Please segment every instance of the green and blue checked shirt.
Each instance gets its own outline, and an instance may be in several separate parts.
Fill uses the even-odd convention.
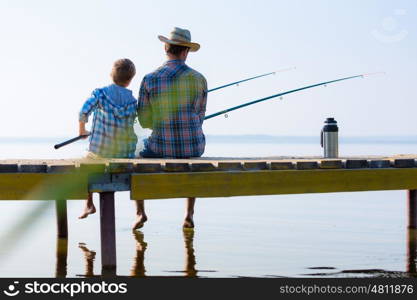
[[[145,76],[141,85],[138,100],[138,115],[141,126],[145,128],[152,128],[152,135],[145,142],[145,146],[155,153],[163,157],[172,158],[178,158],[199,157],[204,153],[205,145],[205,137],[203,133],[202,126],[206,110],[207,94],[207,82],[203,75],[187,66],[183,60],[172,60],[167,62],[155,71]]]

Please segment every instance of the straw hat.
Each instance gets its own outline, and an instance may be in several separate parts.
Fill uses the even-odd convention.
[[[161,35],[158,36],[159,40],[165,43],[182,46],[189,47],[191,52],[195,52],[199,50],[200,46],[198,43],[195,43],[191,42],[191,34],[189,30],[176,27],[174,27],[174,29],[170,34],[170,38],[165,37]]]

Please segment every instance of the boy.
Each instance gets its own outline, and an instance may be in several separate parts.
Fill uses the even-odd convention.
[[[113,84],[105,87],[94,90],[90,98],[86,100],[79,114],[79,135],[90,135],[90,140],[88,158],[134,158],[137,141],[137,137],[133,128],[137,110],[137,101],[132,94],[131,90],[127,89],[136,72],[135,66],[131,60],[127,59],[119,59],[113,65],[111,76]],[[83,212],[78,219],[86,218],[87,216],[96,212],[91,193],[90,193]],[[89,115],[94,112],[91,134],[85,128]]]

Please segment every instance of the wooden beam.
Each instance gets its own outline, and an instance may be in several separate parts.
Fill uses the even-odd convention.
[[[219,197],[256,195],[315,193],[348,192],[359,191],[394,190],[417,189],[417,168],[399,168],[397,169],[324,169],[302,170],[268,170],[262,171],[197,172],[153,174],[132,174],[131,181],[131,199],[155,199],[189,197]]]
[[[415,229],[417,228],[417,190],[413,189],[415,190],[409,190],[408,193],[408,228]]]
[[[65,174],[53,173],[0,173],[0,200],[44,200],[67,199],[86,199],[88,192],[88,178],[86,174],[78,173]]]
[[[116,269],[116,245],[115,222],[115,213],[114,192],[101,192],[100,195],[100,221],[101,243],[101,250],[102,270],[112,270]]]
[[[57,231],[57,234],[58,238],[68,238],[68,230],[67,209],[67,201],[63,199],[59,199],[55,201],[56,205],[55,204],[56,210]]]

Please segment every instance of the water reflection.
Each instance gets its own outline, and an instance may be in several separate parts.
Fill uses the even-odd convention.
[[[183,232],[184,241],[185,245],[185,271],[186,277],[197,277],[198,272],[195,267],[196,267],[196,260],[194,248],[193,244],[194,238],[194,230],[192,229],[184,229]]]
[[[90,277],[94,276],[94,262],[96,254],[96,252],[88,249],[85,243],[79,243],[79,247],[82,251],[84,253],[85,265],[85,275],[86,277]]]
[[[407,272],[413,277],[417,277],[417,272],[416,268],[417,260],[417,229],[408,229],[407,234]]]
[[[56,248],[56,267],[55,276],[58,278],[65,278],[67,275],[67,266],[68,246],[68,240],[63,238],[59,238],[57,239]]]
[[[183,236],[185,248],[185,263],[184,270],[178,271],[172,271],[176,273],[185,273],[184,277],[197,277],[196,261],[195,252],[193,244],[194,238],[194,229],[183,229]],[[130,271],[130,276],[135,277],[146,277],[145,257],[145,253],[148,245],[144,238],[144,233],[140,231],[134,231],[133,236],[136,242],[136,251],[132,267]],[[88,249],[86,244],[82,243],[79,243],[79,247],[84,254],[85,266],[85,273],[81,276],[90,277],[97,277],[100,275],[94,275],[94,264],[96,252]],[[64,270],[66,276],[66,250],[65,253],[65,265],[64,262],[63,249],[68,246],[61,241],[62,245],[58,248],[62,249],[56,253],[61,253],[57,260],[57,270],[59,269],[60,270],[59,274],[63,274]],[[109,273],[102,269],[102,276],[110,275],[112,276],[116,276],[115,271]],[[58,271],[57,272],[57,278],[58,276]]]
[[[318,273],[300,274],[305,276],[334,277],[344,276],[347,274],[355,274],[356,276],[377,277],[389,277],[396,278],[413,277],[417,278],[417,268],[416,270],[417,262],[417,229],[407,229],[406,247],[407,251],[406,256],[406,271],[392,271],[380,269],[365,269],[345,270],[339,271],[323,272],[329,270],[336,270],[336,268],[330,267],[311,267],[307,269],[314,270],[318,270]]]
[[[134,231],[133,234],[136,241],[136,255],[134,259],[134,262],[131,270],[131,274],[130,275],[134,277],[145,277],[146,275],[145,276],[146,271],[144,263],[145,256],[145,252],[147,248],[147,244],[144,240],[144,234],[140,231]]]

